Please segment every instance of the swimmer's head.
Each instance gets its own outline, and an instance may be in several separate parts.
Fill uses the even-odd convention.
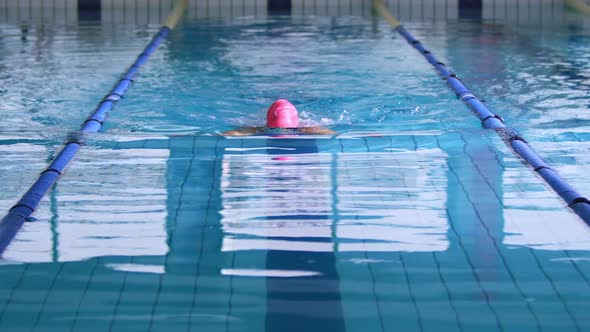
[[[267,127],[272,128],[298,128],[299,124],[299,120],[297,110],[290,102],[284,99],[279,99],[273,103],[270,107],[267,112]]]

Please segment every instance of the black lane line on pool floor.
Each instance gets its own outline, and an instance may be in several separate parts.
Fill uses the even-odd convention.
[[[271,270],[288,270],[319,271],[319,275],[294,278],[267,278],[266,282],[267,292],[267,310],[265,324],[267,331],[298,331],[305,330],[309,332],[334,331],[345,331],[345,325],[340,288],[340,277],[336,267],[337,259],[335,251],[323,252],[317,252],[301,250],[278,250],[268,249],[266,256],[266,269]],[[298,161],[299,156],[307,154],[317,154],[319,151],[316,139],[299,140],[295,138],[268,138],[265,145],[271,147],[280,149],[268,149],[267,153],[274,157],[277,174],[271,179],[276,185],[284,183],[287,189],[289,181],[293,181],[293,176],[298,176],[297,181],[305,182],[308,176],[305,167],[293,175],[294,166],[304,161]],[[285,218],[295,221],[300,220],[330,219],[330,215],[310,215],[304,213],[282,216],[266,215],[266,219],[270,221]],[[299,237],[300,241],[321,242],[333,242],[334,238],[317,238]],[[316,303],[321,303],[322,315],[318,315]],[[283,158],[288,158],[293,161],[282,164]],[[288,205],[288,198],[284,198],[284,203]],[[296,303],[308,303],[302,307]],[[315,291],[319,286],[323,291]],[[270,240],[279,238],[270,236]]]
[[[121,77],[110,91],[97,105],[95,109],[87,119],[83,122],[80,130],[67,139],[66,144],[49,165],[40,175],[30,188],[10,210],[0,223],[0,255],[2,255],[23,225],[25,221],[29,219],[45,195],[57,181],[64,170],[78,152],[83,142],[84,135],[88,133],[96,133],[100,131],[108,113],[113,109],[115,104],[121,99],[132,83],[141,66],[145,64],[150,56],[165,39],[178,22],[187,5],[187,0],[178,0],[175,5],[166,22],[138,56],[135,61]]]
[[[452,71],[449,67],[435,57],[425,46],[403,27],[399,21],[390,13],[381,0],[373,0],[375,10],[413,47],[418,50],[443,78],[455,93],[458,99],[462,100],[480,120],[485,128],[495,130],[512,150],[515,155],[525,161],[568,205],[586,224],[590,226],[590,201],[579,193],[556,172],[551,166],[547,164],[517,131],[505,125],[502,118],[487,108],[463,83],[457,74]]]

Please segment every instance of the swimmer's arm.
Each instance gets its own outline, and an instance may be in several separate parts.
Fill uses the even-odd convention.
[[[301,131],[306,134],[312,134],[329,135],[333,135],[338,134],[334,131],[320,126],[315,126],[313,127],[307,127],[301,128]]]
[[[261,128],[259,127],[242,127],[233,130],[227,131],[222,133],[222,135],[227,136],[244,136],[251,135],[255,134],[259,132]]]

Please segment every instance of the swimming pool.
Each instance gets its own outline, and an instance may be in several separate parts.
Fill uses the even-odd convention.
[[[0,268],[0,328],[8,330],[55,330],[360,331],[583,331],[589,329],[590,230],[541,180],[517,160],[495,133],[483,129],[420,55],[362,7],[338,15],[328,12],[315,15],[271,15],[256,8],[222,17],[189,15],[142,69],[137,81],[110,116],[102,133],[88,137],[78,156],[5,253]],[[451,12],[446,16],[401,16],[407,28],[461,75],[470,88],[524,135],[539,152],[579,190],[588,188],[589,78],[586,20],[575,15],[536,21],[459,17]],[[157,31],[162,17],[147,15],[147,21],[118,19],[104,14],[101,21],[69,20],[14,22],[7,15],[0,26],[1,110],[5,120],[0,123],[0,178],[4,184],[0,200],[5,211],[18,199],[65,140]],[[277,98],[289,98],[299,109],[305,123],[325,125],[341,133],[338,137],[271,138],[267,137],[223,138],[215,133],[244,125],[261,125],[267,105]]]

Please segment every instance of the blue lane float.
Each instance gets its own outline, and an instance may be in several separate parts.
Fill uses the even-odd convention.
[[[186,0],[179,0],[168,20],[159,30],[135,61],[121,77],[110,91],[97,105],[95,109],[82,124],[79,132],[71,139],[67,141],[62,149],[45,170],[41,172],[37,179],[30,188],[10,210],[0,223],[0,255],[4,252],[23,225],[31,216],[45,195],[57,181],[64,170],[77,153],[83,143],[82,137],[86,134],[100,132],[107,115],[121,99],[132,83],[141,66],[146,63],[151,54],[155,52],[159,45],[164,41],[178,21],[186,5]]]
[[[414,47],[436,70],[443,78],[461,101],[468,106],[471,110],[481,121],[484,127],[495,130],[514,153],[531,166],[531,167],[568,205],[584,222],[590,226],[590,201],[578,192],[561,177],[553,168],[548,165],[516,130],[506,126],[502,117],[494,113],[466,87],[459,77],[447,65],[440,61],[418,40],[409,32],[401,24],[386,8],[382,1],[374,0],[374,7],[410,45]]]

